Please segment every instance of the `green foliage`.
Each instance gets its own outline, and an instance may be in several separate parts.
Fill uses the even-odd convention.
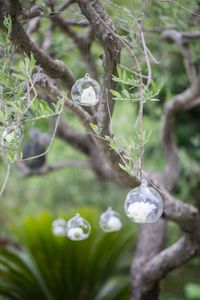
[[[91,235],[87,240],[79,242],[73,242],[67,239],[54,236],[51,232],[51,225],[53,218],[49,213],[44,213],[36,218],[28,218],[25,222],[23,228],[17,230],[18,238],[24,246],[22,250],[12,248],[6,249],[0,249],[0,295],[9,297],[7,299],[19,299],[23,300],[32,299],[50,300],[56,299],[60,300],[63,299],[112,300],[127,300],[129,291],[127,276],[126,262],[123,257],[131,244],[133,233],[132,225],[126,226],[119,232],[107,234],[101,232],[98,225],[99,212],[95,209],[83,209],[79,211],[92,224],[92,231]]]
[[[94,123],[90,123],[90,126],[96,135],[99,136],[100,135],[100,131],[101,131],[99,127],[95,124]]]
[[[138,30],[137,25],[145,13],[144,28],[144,34],[147,45],[159,64],[154,64],[151,59],[153,81],[157,83],[157,90],[161,89],[159,84],[164,83],[159,95],[160,102],[145,101],[143,124],[147,137],[143,139],[149,141],[145,145],[143,161],[146,170],[162,170],[164,164],[162,148],[159,140],[160,121],[164,103],[176,94],[183,91],[188,85],[188,81],[181,55],[178,47],[161,41],[161,33],[166,27],[182,31],[199,31],[198,17],[191,14],[197,7],[197,0],[182,0],[177,2],[185,8],[180,7],[173,1],[144,1],[144,11],[141,15],[141,0],[116,0],[112,2],[103,0],[103,4],[117,25],[117,31],[123,38],[125,42],[130,43],[141,64],[143,74],[146,75],[147,70],[145,64],[143,52],[139,47]],[[12,169],[11,179],[1,205],[2,213],[0,217],[2,225],[0,230],[5,232],[5,224],[20,222],[22,217],[27,214],[36,214],[47,207],[53,211],[68,210],[73,206],[84,205],[95,205],[103,209],[109,204],[120,207],[127,191],[111,183],[97,182],[91,173],[86,170],[80,172],[73,169],[59,171],[44,177],[33,178],[26,180],[21,180],[18,172]],[[24,108],[24,114],[21,114],[25,92],[25,82],[29,80],[30,71],[29,66],[33,65],[33,58],[25,58],[21,59],[17,56],[12,57],[13,49],[8,38],[12,24],[8,18],[4,23],[8,29],[8,36],[0,31],[0,43],[4,50],[0,54],[2,73],[1,71],[0,99],[5,99],[10,109],[0,110],[0,120],[6,123],[6,127],[13,122],[13,115],[18,124],[22,117],[26,127],[32,125],[32,121],[43,116],[47,117],[53,113],[59,112],[60,108],[50,111],[46,103],[37,99],[31,103],[31,109]],[[118,151],[124,160],[124,164],[120,164],[128,173],[133,174],[133,162],[137,161],[138,143],[138,137],[137,124],[132,124],[137,117],[139,94],[136,93],[138,88],[137,74],[132,73],[132,67],[136,66],[130,59],[130,54],[126,49],[122,49],[122,59],[121,74],[114,77],[118,88],[113,92],[114,98],[124,101],[116,101],[112,127],[115,138],[109,139],[110,147]],[[181,176],[175,192],[182,199],[199,204],[199,172],[198,163],[200,155],[199,146],[199,126],[197,121],[200,113],[194,114],[187,113],[188,118],[177,119],[175,135],[180,146],[181,170]],[[77,77],[82,77],[86,68],[78,50],[69,37],[65,36],[60,29],[56,28],[52,33],[52,43],[49,51],[54,58],[62,59]],[[163,299],[186,299],[183,293],[179,296],[179,290],[183,290],[186,282],[192,282],[194,277],[194,270],[189,267],[180,274],[176,273],[170,282],[166,281],[166,285],[170,291]],[[54,162],[59,159],[85,159],[85,157],[59,141],[55,141],[53,148],[48,154],[48,163]],[[40,30],[34,32],[32,37],[40,46],[51,23],[48,18],[49,11],[43,0],[35,0],[41,12]],[[111,295],[107,296],[107,290],[112,289],[112,296],[122,282],[127,280],[124,276],[119,283],[118,278],[111,279],[98,294],[105,300],[112,299]],[[102,63],[101,57],[103,51],[98,42],[94,42],[91,50],[99,71],[101,81]],[[62,12],[61,17],[77,20],[83,20],[83,15],[72,5],[67,12]],[[193,61],[198,65],[200,52],[198,42],[190,45]],[[170,228],[173,232],[168,234],[167,246],[177,239],[180,234],[175,232],[174,227]],[[80,125],[69,113],[68,117],[72,126],[81,130]],[[94,133],[100,135],[100,129],[95,124],[91,124]],[[0,168],[1,179],[6,175],[2,163]],[[156,91],[150,86],[151,95],[146,95],[146,98],[152,98]],[[29,9],[30,1],[22,0],[22,5]],[[55,8],[61,6],[64,1],[56,0]],[[47,130],[48,126],[44,125],[43,121],[38,124],[42,129]],[[79,28],[73,28],[79,34],[83,36],[84,32]],[[16,152],[12,150],[9,156],[9,160],[14,160],[11,155]],[[179,280],[188,274],[184,281]],[[151,129],[151,135],[149,140],[149,129]],[[40,286],[37,290],[42,292]],[[117,287],[114,280],[118,281]],[[115,284],[115,290],[111,287]],[[5,87],[1,86],[4,81]],[[29,253],[32,261],[32,254]]]
[[[139,163],[144,153],[144,147],[149,139],[151,132],[146,132],[141,123],[141,113],[142,112],[138,113],[134,127],[134,138],[126,140],[124,138],[120,138],[105,136],[111,148],[117,152],[120,156],[123,163],[119,164],[120,168],[126,172],[131,175],[139,175],[140,163]],[[152,80],[150,86],[145,86],[141,81],[140,75],[136,74],[135,77],[135,72],[128,68],[124,66],[119,65],[117,69],[118,76],[113,76],[113,81],[118,82],[118,91],[114,90],[110,90],[116,101],[121,101],[138,102],[144,104],[150,101],[159,101],[156,97],[160,92],[162,86],[161,84],[159,88],[156,83]]]
[[[109,144],[111,149],[115,150],[119,155],[123,163],[119,163],[120,168],[124,170],[126,172],[131,175],[137,175],[137,162],[140,150],[139,140],[140,138],[138,131],[136,131],[133,139],[127,139],[119,137],[114,136],[116,137],[105,136],[106,141],[107,140]],[[149,139],[149,133],[146,137],[145,132],[144,130],[143,132],[143,143],[146,144]]]
[[[185,292],[188,300],[199,299],[200,297],[200,284],[188,283],[185,287]]]
[[[129,101],[136,102],[143,101],[144,103],[147,101],[158,101],[160,100],[155,97],[159,94],[161,87],[158,88],[156,82],[152,81],[150,87],[146,88],[145,89],[141,91],[141,87],[140,80],[134,76],[133,72],[129,69],[125,67],[125,68],[121,66],[118,66],[118,77],[114,76],[113,77],[113,81],[119,83],[121,87],[121,91],[119,92],[120,91],[111,90],[112,95],[113,95],[115,100],[120,101]]]
[[[13,57],[15,52],[9,39],[12,28],[12,23],[9,16],[4,22],[5,27],[7,28],[7,33],[0,30],[0,45],[2,48],[2,54],[0,57],[0,76],[1,80],[0,87],[0,135],[4,137],[4,140],[1,139],[0,144],[0,153],[5,159],[12,163],[18,158],[21,158],[21,152],[19,147],[22,141],[23,132],[27,122],[33,122],[39,119],[48,117],[59,114],[62,110],[64,95],[59,99],[58,103],[51,106],[45,101],[44,101],[39,98],[35,89],[35,82],[39,74],[39,70],[35,75],[35,79],[33,79],[33,73],[35,72],[36,62],[33,54],[29,57],[25,56],[22,60],[16,62]],[[17,134],[21,131],[21,137]]]
[[[177,184],[176,189],[176,193],[185,201],[194,205],[197,205],[199,208],[199,196],[198,198],[199,192],[199,178],[200,170],[199,165],[198,165],[196,160],[191,158],[185,150],[186,149],[182,148],[180,150],[180,155],[179,153],[181,164],[181,179]]]

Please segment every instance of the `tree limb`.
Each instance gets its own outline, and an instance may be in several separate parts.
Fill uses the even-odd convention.
[[[197,80],[197,74],[196,69],[192,61],[191,55],[189,49],[189,42],[194,39],[199,38],[200,38],[200,33],[184,33],[178,32],[174,30],[166,30],[162,33],[162,37],[167,41],[170,42],[174,42],[180,47],[184,60],[184,62],[187,74],[191,84],[195,81]]]
[[[68,21],[63,19],[63,18],[56,14],[54,15],[53,15],[51,19],[53,23],[60,27],[73,41],[74,43],[80,51],[82,57],[85,63],[88,68],[88,70],[92,77],[97,80],[98,78],[98,73],[96,65],[91,53],[91,47],[92,37],[93,35],[90,29],[86,37],[82,37],[77,34],[77,32],[72,29]]]
[[[110,117],[112,114],[114,107],[114,101],[110,91],[110,89],[115,89],[115,84],[112,80],[112,75],[116,75],[116,69],[119,62],[120,54],[120,42],[112,32],[115,31],[115,26],[110,18],[98,0],[94,0],[90,1],[86,0],[77,0],[82,12],[86,17],[90,23],[96,36],[101,42],[104,48],[104,56],[103,60],[104,72],[102,92],[102,98],[98,108],[98,112],[97,113],[99,126],[101,127],[101,132],[102,136],[109,134]]]
[[[11,38],[13,44],[18,47],[21,51],[25,53],[29,56],[33,54],[36,60],[38,65],[42,67],[47,74],[51,77],[56,79],[60,79],[65,86],[70,90],[73,85],[75,81],[75,80],[71,73],[66,67],[63,62],[56,60],[54,60],[44,52],[37,47],[30,39],[24,30],[21,24],[14,20],[12,29]]]
[[[91,165],[90,165],[89,161],[73,160],[67,160],[65,161],[59,161],[42,167],[37,169],[31,169],[25,166],[24,162],[18,162],[17,165],[22,173],[23,176],[25,177],[29,177],[41,175],[45,175],[55,171],[58,170],[66,168],[74,168],[87,169],[91,169]]]
[[[167,273],[183,264],[193,257],[197,252],[193,243],[187,235],[186,235],[177,242],[171,246],[161,252],[155,256],[148,262],[144,265],[142,270],[143,276],[143,283],[140,287],[138,298],[134,298],[134,300],[140,300],[138,299],[147,300],[152,300],[148,298],[149,292],[159,280],[166,276]],[[156,299],[155,297],[151,299]]]
[[[76,149],[87,155],[89,155],[90,151],[90,148],[89,139],[87,135],[77,132],[74,128],[70,126],[65,118],[61,116],[57,129],[56,134],[57,137],[68,143],[74,147]]]
[[[37,64],[41,66],[47,74],[53,78],[60,79],[65,86],[70,90],[73,85],[75,81],[73,76],[62,61],[54,60],[44,52],[38,48],[36,44],[31,40],[25,31],[22,25],[17,20],[20,9],[19,1],[15,0],[5,1],[1,0],[0,5],[1,9],[0,16],[0,26],[3,27],[3,23],[6,16],[10,15],[12,19],[12,30],[10,36],[12,42],[18,49],[24,53],[29,56],[33,54],[37,62]]]
[[[165,229],[166,225],[163,220],[159,220],[159,222],[152,224],[145,224],[140,226],[139,237],[136,248],[133,262],[131,266],[132,286],[132,300],[153,300],[157,299],[159,290],[157,283],[152,284],[151,288],[148,288],[148,293],[147,297],[143,295],[142,287],[145,285],[143,273],[143,270],[148,262],[150,260],[157,255],[160,251],[162,247],[164,239],[165,233]]]
[[[61,97],[61,93],[57,87],[45,74],[41,73],[38,76],[37,72],[34,76],[37,76],[37,79],[35,79],[35,85],[44,95],[48,96],[55,102],[57,102],[59,97]],[[87,111],[86,111],[80,106],[75,103],[71,100],[67,98],[64,104],[72,113],[74,113],[84,126],[85,127],[90,129],[90,123],[92,122],[92,118]]]
[[[65,107],[75,115],[79,120],[85,129],[87,133],[91,136],[92,139],[105,156],[106,160],[113,170],[116,175],[114,176],[125,185],[133,188],[140,184],[140,180],[136,176],[132,176],[120,168],[119,163],[123,163],[118,153],[112,149],[109,145],[108,141],[100,136],[97,136],[89,124],[94,122],[93,118],[84,110],[79,106],[75,104],[72,100],[68,99],[65,102]],[[57,102],[59,96],[60,98],[60,93],[58,89],[51,81],[48,77],[41,73],[37,76],[37,80],[35,80],[35,84],[36,88],[40,90],[43,94],[49,96],[53,101]]]
[[[198,99],[200,94],[200,79],[195,80],[192,85],[192,86],[183,92],[175,96],[169,101],[165,105],[162,123],[161,136],[162,141],[165,154],[166,161],[166,165],[165,169],[163,173],[158,173],[156,176],[157,181],[159,181],[166,189],[170,190],[176,181],[178,177],[179,173],[179,159],[177,146],[174,137],[174,126],[176,115],[191,108],[194,104],[193,103],[197,104],[196,99]]]

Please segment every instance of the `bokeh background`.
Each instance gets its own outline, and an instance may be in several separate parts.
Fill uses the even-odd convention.
[[[24,178],[17,167],[13,166],[4,195],[0,200],[1,205],[0,224],[0,241],[1,245],[12,244],[17,248],[23,249],[23,254],[17,254],[12,250],[6,250],[2,247],[0,251],[0,286],[1,300],[8,296],[10,290],[14,291],[12,296],[21,284],[21,298],[12,299],[59,299],[124,300],[129,299],[130,290],[129,281],[129,271],[137,236],[138,226],[128,221],[123,210],[123,204],[128,190],[114,183],[97,180],[91,170],[67,168],[42,176],[36,176]],[[181,6],[174,1],[150,1],[145,1],[145,35],[148,46],[159,63],[152,65],[154,82],[162,86],[159,97],[159,102],[146,102],[144,110],[144,127],[149,138],[145,146],[143,166],[150,170],[161,170],[164,164],[162,148],[159,137],[161,121],[164,103],[183,90],[189,85],[183,64],[182,57],[177,46],[172,44],[166,44],[162,39],[161,35],[164,28],[171,28],[181,31],[197,31],[200,24],[200,2],[193,0],[189,1],[185,0],[179,1]],[[181,176],[174,193],[183,200],[200,207],[200,146],[200,109],[196,108],[176,118],[176,136],[180,151],[181,165]],[[161,299],[185,300],[200,299],[200,258],[195,258],[187,264],[168,275],[161,283]],[[92,224],[92,235],[87,241],[74,243],[64,238],[54,237],[51,232],[51,223],[53,219],[60,217],[69,218],[77,211],[81,212]],[[61,59],[67,64],[78,78],[82,77],[85,73],[85,66],[71,40],[57,28],[53,32],[50,52],[53,57]],[[137,103],[117,102],[113,120],[113,131],[119,138],[128,139],[134,135],[133,125],[137,114]],[[100,231],[98,223],[99,216],[108,206],[112,206],[122,217],[124,228],[119,233],[105,234]],[[56,138],[47,156],[47,164],[63,159],[75,159],[82,160],[87,159],[68,144]],[[125,31],[122,26],[134,27],[124,10],[120,10],[109,1],[103,0],[102,2],[118,26],[118,32],[123,35]],[[133,12],[136,19],[140,18],[141,1],[126,1],[114,0],[113,3],[126,8]],[[179,237],[180,229],[174,224],[169,221],[165,245],[170,245]],[[32,38],[39,44],[43,42],[45,32],[49,25],[49,19],[45,17],[41,19],[40,31],[35,31]],[[200,62],[199,40],[191,44],[192,58],[199,70]],[[101,75],[101,61],[102,47],[96,42],[91,48]],[[35,122],[34,126],[47,134],[51,128],[51,119]],[[75,6],[61,15],[66,18],[83,18]],[[81,126],[70,113],[66,112],[67,118],[76,129],[82,131]],[[4,162],[0,160],[0,182],[3,182],[6,170]],[[122,63],[129,66],[129,58],[124,51]],[[38,6],[44,9],[45,4],[41,1],[36,1]],[[30,128],[27,127],[24,142],[28,139],[28,132]],[[63,2],[56,0],[58,6]],[[22,1],[24,5],[28,5],[27,1]],[[8,258],[9,262],[4,259]]]

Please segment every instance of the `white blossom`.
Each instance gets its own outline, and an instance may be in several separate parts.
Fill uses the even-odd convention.
[[[127,209],[127,216],[133,219],[134,219],[135,222],[141,223],[145,223],[149,214],[156,208],[156,205],[148,202],[135,202],[131,204],[130,204],[128,208]]]
[[[73,228],[69,229],[67,235],[69,239],[74,240],[81,240],[85,238],[85,235],[83,231],[80,227],[76,227],[78,228]]]
[[[93,105],[97,104],[98,100],[96,97],[96,94],[94,88],[91,86],[83,90],[82,94],[81,95],[81,101],[80,101],[82,104]]]
[[[118,217],[112,216],[114,217],[110,217],[107,223],[107,226],[109,230],[113,231],[117,231],[121,229],[122,225],[121,221]]]

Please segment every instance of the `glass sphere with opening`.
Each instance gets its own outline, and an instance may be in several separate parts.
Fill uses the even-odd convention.
[[[142,183],[140,186],[135,188],[129,192],[126,198],[124,206],[125,212],[127,216],[132,222],[139,223],[153,223],[159,220],[163,212],[163,202],[162,198],[160,194],[156,189],[152,187],[148,187],[146,183]]]
[[[89,223],[84,218],[79,215],[81,214],[77,214],[67,222],[66,233],[68,238],[73,241],[79,241],[87,239],[89,236],[91,231],[91,227]]]
[[[101,95],[101,89],[99,83],[95,80],[91,78],[89,74],[86,74],[85,77],[80,79],[76,81],[72,88],[71,93],[72,98],[74,102],[80,105],[85,106],[94,106],[98,103],[99,103]]]
[[[122,227],[122,222],[121,222],[119,214],[110,207],[105,211],[105,212],[101,214],[99,223],[102,230],[102,231],[107,232],[112,232],[119,231]]]

